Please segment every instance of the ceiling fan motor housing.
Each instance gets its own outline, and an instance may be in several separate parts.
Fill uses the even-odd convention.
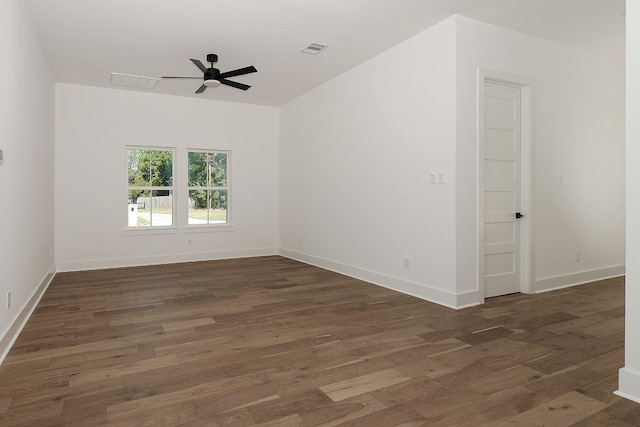
[[[207,54],[207,62],[214,63],[218,61],[218,56],[215,54]]]
[[[216,68],[209,68],[204,74],[204,80],[220,80],[220,70]]]

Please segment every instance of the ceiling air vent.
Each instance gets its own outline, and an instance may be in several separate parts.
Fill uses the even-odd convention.
[[[319,43],[312,43],[300,52],[315,55],[323,51],[329,47],[329,45],[327,45]]]
[[[159,79],[150,77],[131,75],[111,72],[111,80],[110,82],[112,86],[116,86],[150,90],[155,89],[158,83]]]

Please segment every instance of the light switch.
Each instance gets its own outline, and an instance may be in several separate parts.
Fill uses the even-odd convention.
[[[0,162],[4,161],[3,160],[3,152],[0,148]]]
[[[438,184],[444,184],[445,182],[445,173],[443,172],[438,172],[438,177],[437,175],[438,180]]]
[[[437,184],[437,173],[435,172],[431,172],[430,175],[430,183],[433,184]]]

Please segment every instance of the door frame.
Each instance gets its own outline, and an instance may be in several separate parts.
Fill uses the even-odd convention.
[[[527,77],[488,69],[478,68],[478,74],[477,161],[477,215],[478,221],[477,246],[478,250],[477,267],[477,283],[481,301],[485,301],[484,264],[484,167],[483,156],[485,144],[484,127],[485,122],[484,95],[485,82],[519,88],[521,93],[521,209],[525,215],[523,219],[519,221],[520,231],[520,263],[521,267],[520,292],[529,294],[535,292],[535,285],[534,264],[535,258],[533,229],[534,225],[534,204],[533,200],[534,182],[533,167],[534,163],[533,130],[533,113],[532,106],[534,86],[534,81]]]

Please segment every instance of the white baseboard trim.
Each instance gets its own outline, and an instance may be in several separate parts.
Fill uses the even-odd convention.
[[[640,403],[640,373],[626,368],[621,368],[619,371],[619,389],[613,393],[628,400]]]
[[[19,312],[16,317],[0,340],[0,364],[2,363],[32,314],[43,295],[55,276],[56,270],[55,265],[52,265],[45,276],[26,303]]]
[[[315,266],[364,281],[441,305],[455,309],[462,308],[459,300],[459,296],[453,293],[418,283],[413,282],[353,266],[286,249],[280,248],[279,253],[281,256]],[[463,298],[463,306],[476,305],[465,300],[468,298]]]
[[[575,273],[535,280],[535,284],[534,293],[545,292],[574,286],[596,281],[623,276],[625,273],[625,265],[617,265],[619,266],[614,266],[590,270]]]
[[[57,263],[57,272],[63,272],[93,270],[111,268],[132,267],[149,265],[170,264],[188,262],[206,261],[228,259],[278,255],[278,249],[274,248],[260,248],[258,249],[251,249],[224,251],[174,254],[135,257],[117,258],[61,262]]]
[[[474,306],[479,305],[484,303],[484,297],[478,289],[473,291],[469,291],[464,293],[457,294],[456,297],[457,303],[455,309],[461,309]]]

